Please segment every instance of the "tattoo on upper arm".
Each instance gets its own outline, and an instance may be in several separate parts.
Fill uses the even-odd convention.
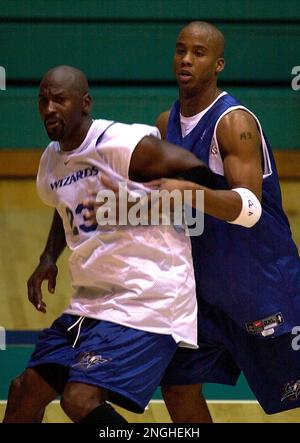
[[[245,140],[252,139],[252,133],[250,132],[243,132],[241,133],[240,134],[240,140]]]

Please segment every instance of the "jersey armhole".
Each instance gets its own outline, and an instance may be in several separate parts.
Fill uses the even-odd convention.
[[[233,107],[228,108],[218,119],[215,125],[214,132],[210,149],[209,156],[209,166],[212,171],[220,175],[224,176],[223,162],[220,151],[216,134],[217,128],[220,121],[225,115],[234,110],[240,109],[245,111],[249,113],[255,120],[258,126],[261,137],[261,147],[263,159],[263,179],[269,177],[272,173],[271,162],[267,146],[262,129],[261,125],[258,119],[250,110],[243,106],[238,105]]]

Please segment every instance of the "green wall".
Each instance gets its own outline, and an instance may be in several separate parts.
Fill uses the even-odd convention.
[[[83,70],[91,81],[94,100],[94,116],[129,122],[138,121],[154,124],[157,114],[169,107],[177,95],[172,69],[172,59],[176,36],[181,27],[191,20],[200,19],[212,21],[224,32],[226,39],[226,67],[220,78],[220,85],[224,89],[235,94],[259,116],[275,149],[300,149],[300,92],[291,89],[292,67],[300,65],[300,2],[296,0],[283,1],[235,0],[119,0],[55,0],[50,2],[45,0],[0,0],[0,65],[6,69],[7,89],[0,92],[0,148],[28,148],[45,146],[47,140],[37,114],[36,101],[38,84],[44,72],[55,65],[70,64]]]
[[[0,44],[1,64],[6,68],[9,78],[14,81],[23,80],[39,80],[45,71],[54,66],[64,64],[74,65],[86,72],[90,80],[107,81],[129,81],[133,82],[150,81],[173,81],[172,59],[176,37],[184,23],[102,23],[44,22],[12,22],[2,23],[0,27]],[[300,24],[246,24],[235,23],[219,25],[226,38],[226,53],[227,65],[220,79],[233,82],[271,82],[289,82],[291,77],[291,68],[299,62],[300,34]]]
[[[274,148],[278,149],[296,149],[300,147],[300,91],[296,92],[286,88],[260,88],[254,87],[244,88],[231,86],[223,89],[233,94],[247,106],[253,109],[263,124],[265,130]],[[90,88],[94,99],[93,117],[117,120],[130,123],[137,122],[154,124],[157,116],[162,111],[168,109],[177,97],[177,90],[175,86],[165,87],[113,87],[106,87]],[[11,147],[20,149],[34,147],[41,148],[47,145],[48,141],[47,136],[40,121],[37,108],[37,101],[38,87],[24,87],[20,88],[12,87],[4,91],[0,91],[1,127],[0,148]]]

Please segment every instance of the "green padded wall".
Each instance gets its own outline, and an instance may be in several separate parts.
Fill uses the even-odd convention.
[[[25,23],[1,23],[0,28],[0,43],[1,65],[6,68],[8,80],[39,80],[46,71],[54,66],[65,64],[73,65],[83,70],[91,80],[108,81],[173,81],[172,60],[176,37],[183,24],[163,23],[80,23]],[[225,34],[227,43],[225,53],[227,61],[226,70],[220,75],[223,80],[234,82],[289,82],[291,77],[291,68],[299,62],[300,34],[300,25],[234,24],[222,24],[220,28]]]
[[[88,19],[111,19],[124,20],[128,19],[151,20],[189,20],[197,18],[208,20],[291,20],[300,18],[299,0],[288,0],[284,2],[280,0],[213,0],[113,0],[51,0],[4,0],[0,0],[1,16],[5,18],[41,18]]]
[[[234,93],[257,113],[267,130],[275,148],[299,148],[300,92],[291,90],[292,68],[300,65],[300,0],[258,0],[162,0],[42,0],[0,0],[0,66],[6,67],[7,91],[0,90],[0,148],[18,148],[39,147],[48,143],[36,111],[36,98],[38,82],[45,71],[58,64],[71,64],[83,70],[92,82],[95,100],[94,115],[130,122],[135,121],[154,123],[157,115],[171,104],[177,94],[172,69],[172,59],[176,35],[184,24],[194,19],[210,20],[222,29],[226,38],[226,68],[220,77],[220,84],[227,90]]]
[[[297,149],[300,145],[300,91],[282,88],[244,88],[226,87],[227,92],[231,93],[257,114],[274,148],[279,149]],[[94,99],[93,114],[94,118],[103,118],[117,120],[129,123],[138,122],[154,124],[159,113],[169,108],[177,96],[177,87],[134,87],[108,87],[90,88]],[[10,88],[5,91],[0,91],[0,104],[1,126],[0,148],[10,147],[18,148],[42,147],[49,143],[38,114],[37,105],[37,94],[38,88]]]

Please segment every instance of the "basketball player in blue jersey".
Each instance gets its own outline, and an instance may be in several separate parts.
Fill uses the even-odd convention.
[[[38,193],[45,203],[55,208],[53,221],[45,249],[40,258],[40,263],[28,282],[28,297],[39,312],[46,312],[46,306],[42,298],[41,283],[47,279],[49,291],[54,292],[57,270],[56,261],[67,244],[72,252],[69,262],[74,293],[67,310],[47,329],[43,331],[26,370],[11,383],[4,422],[41,422],[47,405],[60,393],[62,408],[73,422],[121,423],[125,421],[106,401],[111,401],[133,411],[142,412],[152,395],[178,346],[197,348],[197,306],[194,275],[189,237],[170,226],[113,228],[106,231],[87,220],[81,203],[89,188],[97,192],[101,189],[101,173],[113,173],[121,180],[149,180],[164,176],[171,177],[197,169],[197,176],[208,168],[191,153],[160,139],[157,128],[138,124],[128,125],[106,120],[92,120],[90,115],[91,103],[87,80],[83,73],[73,67],[63,66],[50,70],[41,81],[39,95],[39,111],[51,142],[41,158],[37,180]]]
[[[274,413],[300,406],[300,353],[292,349],[292,328],[300,323],[300,264],[297,249],[292,239],[288,220],[282,209],[281,195],[276,168],[269,143],[256,116],[233,97],[217,88],[217,77],[224,67],[224,38],[221,32],[211,24],[203,22],[192,22],[181,30],[177,39],[174,60],[174,68],[179,90],[179,99],[172,108],[159,116],[157,124],[163,137],[193,153],[207,165],[216,175],[216,189],[212,190],[190,182],[169,179],[154,181],[155,185],[170,191],[174,189],[203,189],[205,206],[204,233],[200,236],[191,237],[199,307],[198,323],[199,331],[199,350],[178,350],[162,382],[164,399],[174,422],[211,422],[207,407],[201,394],[200,383],[211,382],[235,385],[241,371],[245,374],[251,388],[266,413]]]

